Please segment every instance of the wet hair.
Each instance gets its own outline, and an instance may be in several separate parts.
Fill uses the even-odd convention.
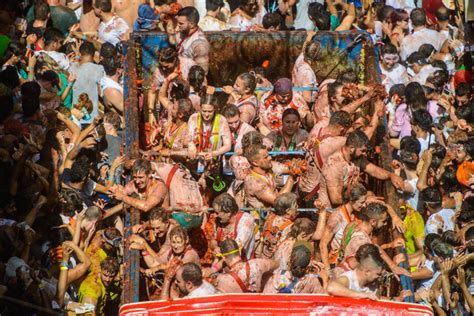
[[[170,230],[169,237],[171,241],[174,237],[180,237],[182,240],[186,242],[189,241],[189,237],[187,232],[182,226],[178,225],[177,225]]]
[[[432,44],[426,43],[424,44],[423,44],[419,47],[418,51],[422,57],[423,58],[427,60],[436,50]]]
[[[92,206],[88,207],[85,213],[85,219],[92,221],[97,220],[101,218],[102,214],[101,210],[96,206]]]
[[[183,118],[182,119],[187,122],[189,118],[193,113],[193,107],[192,102],[188,99],[190,98],[185,98],[177,100],[178,110],[178,112],[182,114],[183,116]]]
[[[321,4],[317,2],[312,2],[314,3],[310,3],[308,7],[308,16],[311,18],[317,14],[319,12],[325,11],[324,10],[324,6]]]
[[[227,105],[222,111],[222,115],[224,115],[224,117],[229,118],[240,115],[240,112],[236,105],[231,104],[229,105]]]
[[[116,276],[120,269],[120,265],[117,258],[108,256],[110,257],[106,257],[100,264],[100,267],[102,272],[107,272]]]
[[[81,55],[94,56],[96,50],[94,46],[91,42],[86,41],[84,42],[83,42],[79,49],[79,51]]]
[[[194,7],[185,7],[181,9],[180,9],[176,15],[178,17],[179,17],[183,16],[187,18],[188,22],[198,25],[199,21],[199,14],[196,8]]]
[[[50,12],[50,10],[49,5],[45,2],[40,1],[34,4],[34,18],[37,20],[43,21],[47,19]]]
[[[351,115],[348,112],[340,110],[342,111],[337,111],[332,114],[331,117],[329,121],[329,125],[333,125],[333,126],[337,125],[347,129],[351,127],[352,125],[352,119]]]
[[[406,88],[404,84],[396,84],[392,86],[389,91],[389,95],[390,99],[393,95],[397,94],[400,98],[405,98],[405,90]]]
[[[171,217],[171,213],[167,211],[157,207],[155,208],[154,208],[150,211],[148,219],[151,220],[160,220],[164,223],[168,223]]]
[[[430,254],[432,252],[434,245],[440,242],[442,242],[442,239],[440,235],[435,233],[430,233],[425,236],[424,245]]]
[[[120,130],[121,124],[121,118],[119,114],[115,112],[107,112],[104,116],[104,122],[110,123],[117,131]]]
[[[27,118],[33,116],[39,110],[40,106],[40,101],[39,97],[41,93],[41,89],[39,85],[36,81],[31,81],[23,84],[20,88],[22,97],[22,109],[24,117]]]
[[[251,163],[254,162],[256,157],[264,147],[262,145],[258,144],[254,144],[247,147],[244,153],[245,158]]]
[[[358,80],[358,78],[356,74],[352,69],[349,69],[343,72],[338,75],[336,81],[337,81],[344,84],[347,83],[356,83]]]
[[[26,46],[20,42],[16,41],[11,41],[8,45],[4,52],[4,55],[2,59],[2,64],[4,63],[13,56],[22,57],[26,54]]]
[[[190,89],[189,85],[187,81],[181,78],[175,78],[170,84],[170,92],[169,92],[171,100],[175,101],[179,99],[184,99],[188,98],[190,93]]]
[[[379,219],[383,214],[387,212],[387,207],[384,205],[380,203],[370,203],[360,211],[359,215],[360,219],[364,221],[368,221],[371,219]]]
[[[119,68],[120,68],[120,60],[116,58],[109,58],[101,60],[101,63],[107,76],[114,76]]]
[[[343,86],[343,83],[339,81],[336,80],[335,82],[329,84],[328,87],[328,95],[329,99],[335,96],[336,94],[337,89]]]
[[[206,0],[206,10],[209,11],[215,11],[220,8],[224,7],[224,1],[222,0]]]
[[[433,125],[433,121],[432,117],[429,112],[425,109],[421,109],[414,111],[412,114],[411,124],[420,128],[424,131],[429,133],[430,132]]]
[[[62,188],[60,191],[61,200],[59,204],[59,212],[64,215],[69,216],[74,216],[75,211],[81,212],[83,208],[83,204],[84,202],[82,197],[77,191],[70,189]]]
[[[444,190],[444,192],[452,193],[461,191],[461,186],[457,179],[456,174],[457,168],[451,165],[452,166],[447,166],[441,176],[440,181],[441,185]]]
[[[351,146],[358,148],[369,145],[369,139],[366,134],[362,131],[361,130],[357,130],[350,133],[347,138],[345,144],[346,147]]]
[[[205,104],[211,105],[216,109],[218,105],[218,100],[216,96],[212,94],[207,94],[203,97],[201,97],[201,107]]]
[[[167,48],[162,48],[158,53],[157,59],[158,63],[176,63],[178,60],[178,53],[175,48],[169,47],[165,47]],[[191,66],[191,68],[190,71],[192,68]]]
[[[455,90],[455,95],[458,96],[463,96],[470,95],[471,93],[471,87],[469,83],[461,82],[463,83],[458,84],[458,85]]]
[[[237,243],[234,239],[225,239],[225,240],[221,242],[219,246],[221,253],[229,253],[239,249],[239,245]],[[230,254],[226,257],[239,257],[241,253],[237,252],[236,253]]]
[[[444,232],[443,232],[441,237],[443,241],[444,242],[452,246],[459,246],[461,245],[458,239],[457,238],[456,233],[452,230],[448,230]]]
[[[455,111],[455,114],[458,119],[462,119],[466,120],[466,122],[471,124],[474,123],[474,103],[472,102],[471,101],[469,105],[457,107]]]
[[[275,206],[274,204],[275,211],[274,211],[276,215],[282,216],[286,214],[289,209],[297,202],[297,198],[296,194],[292,193],[285,193],[280,195],[279,195],[275,201]]]
[[[438,92],[442,91],[442,90],[446,83],[448,83],[449,79],[449,74],[447,71],[443,70],[436,70],[432,75],[427,78],[427,82],[431,83],[436,89]]]
[[[420,192],[420,197],[423,202],[428,204],[431,208],[436,209],[441,207],[442,205],[442,194],[438,187],[428,187],[426,188]]]
[[[304,233],[307,235],[313,235],[316,229],[316,223],[307,218],[303,218],[298,218],[294,221],[290,232],[288,236],[291,237],[296,238],[299,234]]]
[[[134,163],[131,171],[132,175],[134,175],[140,172],[144,172],[147,175],[151,174],[152,170],[152,167],[150,161],[145,159],[137,159]]]
[[[119,53],[118,49],[112,44],[108,42],[106,42],[102,44],[100,50],[100,54],[99,54],[102,59],[115,59],[116,57]]]
[[[88,176],[90,167],[88,158],[85,155],[81,155],[80,157],[76,159],[72,165],[71,170],[70,181],[73,183],[77,183],[85,180]]]
[[[414,27],[427,25],[426,24],[426,15],[423,8],[416,8],[412,10],[410,14],[410,18]]]
[[[385,5],[378,9],[376,13],[377,19],[378,21],[382,22],[386,21],[389,17],[390,15],[395,9],[393,6]]]
[[[400,150],[407,152],[414,153],[419,156],[421,149],[421,145],[418,139],[414,136],[406,136],[401,139],[400,144]]]
[[[388,54],[394,54],[398,55],[398,51],[396,47],[396,46],[391,43],[387,43],[387,44],[382,45],[380,50],[381,56]]]
[[[95,0],[95,2],[94,6],[104,12],[108,13],[112,11],[112,4],[111,0]]]
[[[302,245],[297,245],[299,246],[294,247],[291,253],[290,260],[290,264],[289,268],[293,276],[297,278],[302,278],[306,273],[307,268],[311,261],[311,252],[306,246]]]
[[[330,13],[327,11],[316,11],[310,17],[313,21],[318,29],[321,31],[330,31],[331,29],[331,24]]]
[[[367,195],[368,192],[364,185],[360,184],[357,184],[353,186],[348,186],[343,188],[343,192],[342,196],[343,200],[343,203],[353,202],[356,201],[363,196]]]
[[[188,75],[188,80],[189,84],[194,90],[198,96],[202,98],[206,95],[206,88],[204,84],[206,78],[206,74],[204,69],[201,66],[195,65],[190,68]]]
[[[239,78],[243,81],[245,88],[250,90],[250,93],[254,93],[255,90],[257,85],[257,80],[255,74],[251,72],[246,72],[248,73],[243,73],[238,76],[238,78]]]
[[[250,131],[243,135],[242,140],[242,147],[244,150],[244,154],[246,150],[250,145],[258,145],[263,146],[263,138],[262,134],[257,131]]]
[[[446,149],[441,145],[437,143],[433,143],[435,144],[430,144],[430,148],[432,151],[432,161],[430,166],[433,170],[437,170],[439,167],[446,154]]]
[[[239,211],[239,207],[236,202],[234,198],[230,194],[226,193],[223,193],[219,195],[214,199],[212,204],[215,209],[217,205],[218,207],[219,205],[220,210],[225,213],[235,214]]]
[[[308,45],[306,45],[304,52],[304,56],[306,60],[310,62],[315,62],[313,61],[317,60],[320,55],[321,51],[321,47],[320,43],[315,41],[311,41]]]
[[[418,158],[418,154],[416,154],[416,153],[404,150],[400,150],[400,161],[404,164],[405,164],[408,169],[412,170],[416,170],[417,164],[419,160]]]
[[[394,29],[395,27],[397,22],[398,22],[410,19],[407,11],[403,9],[396,9],[392,11],[389,16],[389,19],[393,26]]]
[[[384,267],[384,262],[382,258],[379,250],[377,246],[373,244],[369,243],[370,244],[365,244],[361,246],[360,246],[355,255],[356,260],[360,264],[366,260],[371,259],[376,265],[380,267]]]
[[[433,66],[432,67],[436,68],[440,68],[442,70],[447,72],[448,70],[447,66],[445,62],[441,60],[434,60],[429,63]]]
[[[411,53],[406,60],[407,64],[409,65],[413,64],[417,64],[421,65],[426,64],[426,61],[422,54],[418,51],[414,51],[416,52]]]
[[[55,42],[61,42],[64,40],[64,36],[62,32],[59,29],[55,28],[48,28],[45,30],[44,37],[44,42],[45,46],[48,46]]]
[[[280,25],[282,21],[282,18],[280,14],[275,12],[273,13],[266,13],[262,20],[262,25],[264,29],[268,29],[271,27],[273,27],[277,29],[278,30]]]
[[[441,6],[436,10],[435,15],[437,20],[441,22],[448,21],[450,16],[450,12],[449,11],[446,7],[442,6]]]
[[[298,119],[299,120],[300,120],[300,116],[298,111],[292,108],[288,108],[285,110],[284,111],[282,115],[282,121],[283,121],[285,117],[291,115],[295,115]]]
[[[190,282],[195,286],[201,286],[203,282],[203,278],[201,268],[196,263],[188,262],[190,263],[186,263],[181,267],[182,271],[182,278],[184,282]]]
[[[433,251],[436,255],[437,256],[443,259],[446,259],[454,257],[453,256],[454,251],[453,246],[445,242],[438,242],[440,243],[435,243],[433,246]]]

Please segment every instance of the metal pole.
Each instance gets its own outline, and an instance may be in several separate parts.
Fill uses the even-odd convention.
[[[317,87],[293,87],[291,90],[300,92],[301,91],[317,91],[320,89]],[[254,91],[271,91],[274,89],[270,87],[258,87],[254,89],[256,90]],[[224,88],[220,87],[215,87],[215,91],[218,92],[222,92]]]
[[[136,43],[135,39],[133,35],[126,49],[124,102],[125,133],[124,138],[126,156],[130,159],[134,159],[139,157],[139,115],[138,110],[139,104],[138,100],[137,77],[137,67],[135,46],[140,43]],[[128,247],[124,247],[124,256],[125,270],[122,303],[131,303],[139,301],[139,254],[138,250],[132,250]],[[140,215],[138,210],[131,208],[126,213],[125,224],[126,228],[139,223]],[[125,229],[125,239],[131,234],[131,229]]]

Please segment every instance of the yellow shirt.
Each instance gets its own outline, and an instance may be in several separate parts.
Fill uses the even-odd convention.
[[[416,248],[415,239],[418,238],[424,238],[424,221],[421,215],[418,211],[410,210],[403,222],[405,227],[405,231],[404,235],[406,240],[406,249],[408,255],[412,254],[416,252]]]
[[[106,315],[105,308],[107,303],[114,303],[114,302],[118,304],[118,300],[120,300],[120,285],[118,282],[113,284],[110,288],[106,289],[101,280],[100,277],[94,276],[96,275],[89,274],[86,278],[81,284],[79,288],[78,294],[78,298],[80,303],[84,303],[84,300],[87,296],[97,301],[95,309],[96,315]]]

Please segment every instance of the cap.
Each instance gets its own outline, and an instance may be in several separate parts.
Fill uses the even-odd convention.
[[[469,186],[469,181],[473,176],[474,178],[474,163],[467,161],[465,161],[461,164],[460,164],[457,170],[456,175],[458,182],[465,186]]]

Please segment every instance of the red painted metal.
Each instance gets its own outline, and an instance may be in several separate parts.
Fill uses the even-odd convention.
[[[390,301],[373,301],[365,299],[355,299],[312,294],[223,294],[206,297],[160,301],[141,302],[123,305],[120,311],[120,316],[185,315],[309,315],[349,315],[353,316],[378,315],[423,316],[433,316],[433,311],[429,306],[407,303],[402,303]]]

